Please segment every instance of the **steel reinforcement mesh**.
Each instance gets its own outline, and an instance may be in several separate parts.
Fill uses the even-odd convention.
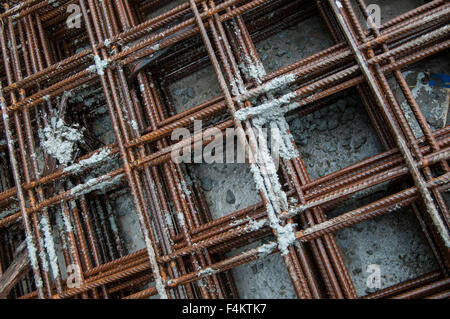
[[[432,130],[403,74],[412,65],[449,49],[450,3],[434,0],[380,24],[366,23],[372,14],[364,0],[256,0],[190,1],[130,0],[30,0],[4,2],[0,15],[1,64],[0,69],[1,134],[0,253],[0,297],[17,298],[239,298],[231,269],[273,254],[282,259],[297,298],[359,298],[335,237],[334,232],[406,207],[410,209],[418,221],[438,266],[438,270],[364,296],[364,298],[449,298],[449,228],[450,216],[445,197],[449,182],[450,126]],[[384,152],[313,180],[293,139],[286,116],[302,117],[331,103],[348,90],[357,91]],[[223,136],[233,127],[239,143],[247,149],[246,158],[261,201],[218,218],[213,218],[201,186],[189,176],[187,165],[173,160],[172,152],[191,145],[208,145],[213,139],[202,139],[209,129]],[[267,71],[254,44],[313,15],[319,17],[335,44],[272,72]],[[184,110],[177,110],[168,86],[206,66],[211,66],[221,92],[216,97]],[[129,253],[119,227],[115,197],[130,194],[144,246]],[[398,185],[394,192],[329,219],[326,210],[345,201],[354,194],[387,182]],[[268,153],[271,146],[257,144],[263,129],[281,132],[280,165],[276,170]],[[423,136],[417,139],[393,89],[393,83],[398,85]],[[102,115],[108,117],[110,142],[100,141],[94,132]],[[170,137],[175,130],[184,128],[193,133],[189,139],[176,142]],[[202,120],[202,132],[195,131],[195,122]]]

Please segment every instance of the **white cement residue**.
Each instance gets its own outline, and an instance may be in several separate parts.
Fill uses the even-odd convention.
[[[268,243],[270,244],[265,244],[258,247],[257,250],[259,258],[262,258],[269,255],[270,254],[277,248],[277,244],[275,243]]]
[[[39,132],[42,147],[44,148],[47,154],[58,160],[60,164],[66,165],[72,162],[76,143],[82,141],[83,135],[77,124],[70,127],[61,119],[53,116],[49,121],[49,125]]]
[[[94,191],[104,192],[108,188],[119,183],[124,176],[124,174],[120,174],[114,177],[103,176],[96,178],[91,178],[86,182],[82,184],[76,186],[71,189],[71,194],[76,196],[80,196]]]
[[[215,275],[213,274],[217,273],[217,270],[212,269],[212,268],[209,267],[199,271],[197,275],[199,277]]]
[[[75,173],[76,174],[88,168],[92,168],[100,164],[105,161],[110,159],[109,155],[111,154],[111,150],[109,148],[105,148],[99,152],[97,152],[90,157],[86,159],[79,161],[79,162],[65,168],[64,171],[65,172]]]

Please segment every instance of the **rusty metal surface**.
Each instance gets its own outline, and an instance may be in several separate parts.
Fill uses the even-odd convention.
[[[2,62],[0,73],[1,132],[5,142],[2,148],[0,207],[0,274],[13,259],[16,241],[26,240],[32,269],[11,292],[10,298],[145,298],[157,295],[161,298],[234,298],[239,297],[229,270],[269,254],[276,254],[283,260],[298,298],[359,298],[333,233],[339,230],[404,207],[414,210],[440,270],[369,295],[364,298],[448,298],[449,280],[450,215],[443,193],[449,189],[450,128],[431,129],[401,71],[450,47],[450,3],[435,0],[382,24],[365,29],[356,12],[368,17],[366,1],[358,0],[356,7],[348,0],[335,1],[233,0],[214,1],[190,0],[147,19],[147,15],[162,7],[162,1],[114,0],[81,0],[59,1],[57,7],[49,0],[29,0],[21,2],[6,1],[0,15],[0,39]],[[350,88],[357,89],[385,151],[313,181],[300,155],[283,158],[277,174],[265,174],[257,158],[263,152],[254,146],[262,124],[282,128],[286,114],[320,108],[334,95]],[[174,145],[169,136],[177,128],[192,128],[192,120],[205,120],[224,134],[227,128],[236,128],[240,144],[249,148],[248,161],[259,187],[260,203],[213,220],[200,186],[193,182],[186,191],[177,186],[186,183],[185,167],[170,159]],[[57,162],[42,149],[38,135],[56,112],[67,124],[84,120],[82,103],[69,106],[67,100],[87,87],[99,87],[114,131],[115,143],[101,146],[92,136],[74,154],[74,166]],[[297,21],[314,14],[320,16],[335,41],[333,46],[273,72],[243,72],[242,65],[261,67],[261,61],[253,43],[283,29],[281,21],[290,17]],[[167,90],[168,85],[200,69],[205,63],[212,65],[222,92],[215,98],[177,114]],[[110,202],[119,188],[131,194],[145,245],[144,249],[129,254],[117,229],[115,208]],[[345,200],[351,195],[379,184],[400,181],[403,190],[329,220],[325,213],[326,207]],[[388,81],[391,76],[397,82],[424,136],[415,137]],[[104,153],[120,162],[119,167],[104,165],[99,175],[92,177],[93,167],[74,167]],[[67,8],[75,4],[80,10],[81,28],[67,28]],[[245,250],[231,257],[227,253],[233,248],[242,247],[258,237],[270,240],[265,246]],[[68,265],[80,269],[81,286],[67,287]],[[295,238],[284,247],[283,232],[287,228]],[[287,78],[291,79],[281,90],[273,85]],[[264,118],[268,110],[277,114],[274,118]],[[286,201],[287,197],[297,199],[293,206]],[[56,256],[57,247],[62,247],[63,256]],[[262,224],[261,228],[248,227],[255,222]]]

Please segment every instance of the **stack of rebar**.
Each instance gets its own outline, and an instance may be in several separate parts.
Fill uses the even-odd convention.
[[[444,194],[449,188],[450,127],[432,130],[402,73],[407,67],[450,48],[450,2],[434,0],[379,25],[372,23],[366,1],[332,0],[189,0],[165,10],[168,1],[152,0],[31,0],[4,2],[0,17],[1,64],[0,69],[0,101],[2,114],[0,156],[0,286],[0,297],[30,298],[239,298],[230,270],[273,253],[283,260],[298,298],[359,298],[333,232],[408,206],[414,212],[436,260],[439,270],[365,296],[369,298],[449,298],[450,292],[449,266],[450,216]],[[385,151],[331,174],[312,180],[290,133],[285,115],[303,116],[328,104],[335,96],[351,88],[356,88]],[[203,130],[215,128],[225,135],[227,128],[235,128],[239,143],[248,150],[246,156],[260,196],[261,202],[214,220],[200,185],[188,177],[186,166],[173,160],[172,151],[190,145],[211,143],[198,132],[187,141],[173,142],[171,132],[182,127],[194,133],[193,122],[201,120],[205,123]],[[315,14],[320,16],[336,44],[271,73],[267,73],[255,47],[256,43]],[[168,86],[206,66],[211,64],[222,92],[216,98],[178,113]],[[146,248],[129,253],[120,232],[114,198],[130,193]],[[397,182],[400,191],[331,219],[324,214],[327,207],[345,201],[353,194],[387,182]],[[281,130],[283,142],[279,170],[273,170],[267,148],[256,143],[264,127]],[[110,145],[100,142],[88,124],[101,105],[106,105],[115,139]],[[416,138],[392,88],[391,77],[399,86],[424,136]],[[29,263],[22,263],[20,274],[7,272],[10,266],[16,264],[22,242],[26,247]],[[264,237],[265,244],[230,253]]]

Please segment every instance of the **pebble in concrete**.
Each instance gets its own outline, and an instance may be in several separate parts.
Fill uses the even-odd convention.
[[[228,190],[226,194],[226,199],[227,203],[232,204],[234,204],[236,202],[236,198],[234,194],[231,190]]]
[[[213,187],[213,182],[210,178],[206,177],[201,179],[201,186],[203,190],[207,191],[211,191]]]

